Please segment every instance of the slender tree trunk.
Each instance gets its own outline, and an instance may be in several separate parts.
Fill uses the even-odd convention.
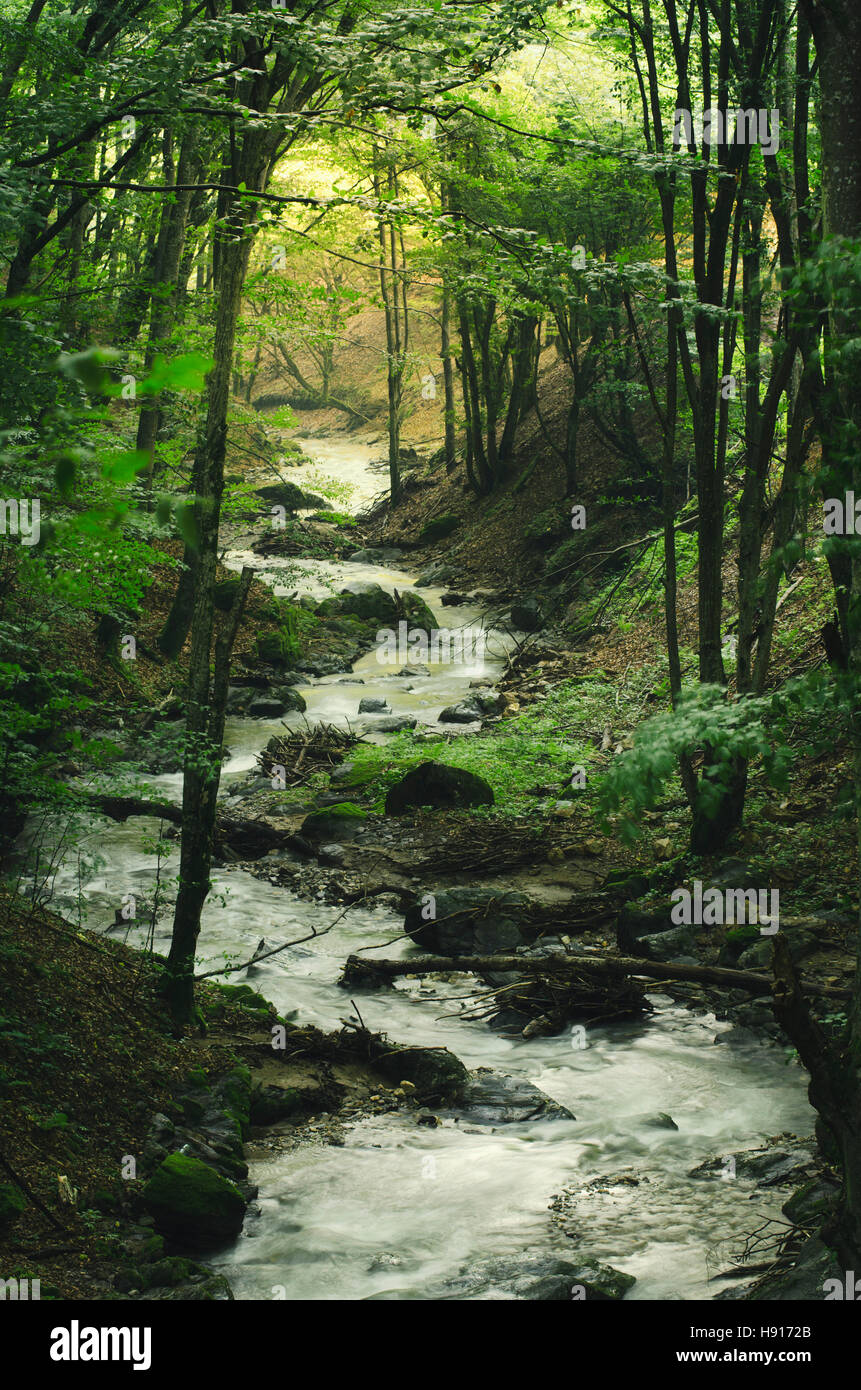
[[[194,578],[194,595],[187,693],[186,742],[183,789],[181,857],[171,948],[166,968],[165,991],[176,1024],[187,1022],[193,1015],[193,968],[201,913],[209,888],[216,805],[220,776],[227,680],[224,666],[231,646],[217,648],[215,691],[210,694],[210,671],[214,618],[213,598],[226,447],[228,402],[237,322],[250,245],[242,211],[236,208],[229,224],[231,233],[220,248],[218,309],[214,345],[215,364],[209,376],[206,423],[194,465],[200,488],[198,504],[198,555]],[[235,636],[244,598],[241,590],[227,631]]]

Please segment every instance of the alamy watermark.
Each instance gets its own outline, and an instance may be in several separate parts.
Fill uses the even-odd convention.
[[[736,145],[759,145],[765,154],[772,155],[777,153],[780,144],[779,121],[779,109],[752,108],[721,111],[716,108],[708,108],[700,114],[683,109],[676,109],[673,118],[673,147],[677,149],[682,145],[698,144],[702,141],[710,146],[734,143]]]
[[[709,925],[758,924],[761,935],[775,935],[779,929],[779,889],[720,889],[714,886],[703,891],[703,883],[695,879],[692,892],[684,887],[675,888],[670,896],[674,904],[670,914],[671,921],[678,925]]]
[[[0,498],[0,535],[19,535],[22,544],[29,546],[37,544],[40,538],[40,502],[39,498],[31,499]]]

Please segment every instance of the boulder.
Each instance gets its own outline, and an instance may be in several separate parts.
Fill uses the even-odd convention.
[[[476,774],[433,761],[426,761],[411,769],[402,780],[390,787],[386,795],[385,808],[387,814],[398,815],[412,808],[427,806],[443,808],[462,808],[475,805],[494,805],[494,794],[489,784]]]
[[[522,1078],[517,1078],[485,1068],[478,1068],[463,1102],[464,1115],[470,1122],[485,1125],[520,1123],[559,1119],[572,1120],[576,1118],[568,1109],[554,1101],[532,1083]]]
[[[428,910],[420,898],[407,910],[404,923],[404,932],[430,953],[445,956],[486,955],[512,951],[528,942],[530,934],[524,924],[525,912],[530,900],[524,895],[513,891],[502,893],[493,889],[466,886],[447,889],[434,894],[434,918],[428,921],[422,914]]]
[[[284,701],[274,696],[258,696],[252,700],[248,707],[248,714],[254,718],[278,718],[287,712],[287,706]]]
[[[489,1294],[494,1298],[523,1301],[620,1301],[636,1281],[635,1277],[595,1261],[573,1261],[563,1258],[551,1251],[526,1251],[519,1255],[471,1261],[468,1269],[445,1281],[445,1298],[469,1299]]]
[[[255,489],[254,495],[270,505],[281,505],[289,512],[316,507],[325,510],[331,510],[331,504],[324,499],[310,493],[305,493],[296,483],[285,481]]]
[[[470,1078],[467,1069],[457,1056],[443,1047],[410,1047],[392,1043],[387,1040],[383,1049],[371,1058],[374,1069],[390,1081],[397,1083],[407,1080],[415,1087],[416,1099],[426,1104],[436,1104],[446,1102],[458,1102],[467,1092]]]
[[[398,621],[405,619],[410,625],[429,634],[437,628],[437,622],[430,608],[419,595],[411,591],[399,592],[400,608],[394,596],[383,589],[381,585],[372,582],[362,583],[357,582],[346,586],[339,595],[323,600],[317,607],[316,612],[323,617],[353,616],[366,620],[375,620],[382,626],[397,630]]]
[[[483,716],[482,712],[472,699],[460,702],[455,705],[444,708],[438,717],[439,722],[450,723],[460,723],[464,724],[473,723],[481,720]]]
[[[399,732],[416,728],[418,720],[414,717],[401,715],[394,715],[379,719],[370,727],[375,732],[384,732],[388,733]]]
[[[392,712],[390,707],[385,699],[374,697],[363,697],[359,703],[358,710],[359,714],[368,713],[379,714]]]
[[[311,841],[335,842],[339,843],[354,838],[363,827],[366,813],[359,807],[348,801],[309,813],[300,827],[300,835]]]
[[[671,904],[664,907],[646,910],[633,906],[625,906],[620,913],[617,923],[617,947],[622,955],[641,954],[637,948],[639,943],[643,938],[672,930],[673,924],[670,919]]]
[[[442,711],[439,717],[439,722],[471,723],[481,719],[486,715],[499,713],[505,705],[504,696],[497,694],[484,694],[475,691],[464,700],[455,705],[447,707]]]
[[[455,578],[455,572],[452,567],[441,563],[433,563],[419,575],[415,582],[415,587],[438,587],[453,582]]]
[[[147,1211],[153,1218],[157,1232],[177,1241],[195,1248],[212,1248],[230,1241],[238,1235],[244,1220],[246,1202],[234,1183],[223,1177],[197,1157],[174,1152],[162,1161],[144,1188],[143,1199]]]
[[[683,955],[696,960],[696,937],[694,929],[688,926],[679,926],[670,930],[644,936],[634,943],[631,953],[635,956],[649,960],[667,963]]]

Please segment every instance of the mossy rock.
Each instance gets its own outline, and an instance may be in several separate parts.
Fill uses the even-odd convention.
[[[403,610],[411,625],[426,632],[428,636],[438,628],[438,623],[432,611],[424,600],[417,593],[411,592],[400,593]]]
[[[183,1110],[183,1116],[185,1120],[195,1123],[202,1121],[206,1112],[206,1105],[197,1096],[183,1096],[181,1102]]]
[[[573,1267],[573,1289],[582,1289],[582,1295],[586,1301],[617,1301],[623,1299],[628,1290],[636,1283],[636,1278],[611,1266],[597,1263]]]
[[[138,1287],[143,1291],[158,1287],[174,1287],[184,1282],[197,1268],[193,1262],[183,1257],[172,1256],[161,1259],[149,1266],[138,1271],[139,1282]]]
[[[271,1009],[270,1003],[259,993],[246,984],[237,985],[221,984],[218,989],[227,996],[230,1003],[245,1010],[264,1013],[268,1016]]]
[[[243,1137],[250,1123],[251,1087],[251,1074],[249,1068],[240,1064],[230,1072],[222,1083],[220,1089],[223,1096],[227,1113],[238,1122]]]
[[[392,1048],[390,1043],[384,1053],[373,1059],[373,1067],[388,1079],[397,1082],[407,1079],[416,1087],[417,1099],[426,1103],[455,1102],[464,1098],[470,1085],[470,1074],[459,1058],[444,1048],[418,1048],[400,1047]]]
[[[526,544],[543,549],[561,541],[570,535],[570,515],[563,512],[556,506],[544,510],[528,521],[523,529],[523,538]]]
[[[366,620],[372,619],[391,626],[397,622],[397,606],[393,596],[375,582],[351,584],[345,592],[321,601],[318,605],[316,611],[319,616],[327,618],[345,618],[349,616]]]
[[[285,1088],[270,1085],[254,1087],[251,1099],[251,1123],[256,1126],[266,1126],[305,1113],[307,1106],[302,1092],[295,1087]]]
[[[366,813],[362,808],[350,802],[343,802],[312,812],[303,821],[300,832],[304,836],[314,840],[327,839],[337,842],[346,838],[353,838],[358,832],[366,818]]]
[[[293,610],[282,608],[281,625],[277,631],[260,634],[256,640],[255,647],[256,654],[259,660],[278,667],[288,667],[300,654],[300,645],[297,634],[297,621]]]
[[[817,1230],[821,1228],[831,1213],[838,1194],[836,1186],[817,1177],[811,1180],[798,1189],[793,1194],[782,1206],[782,1214],[795,1225],[811,1230]]]
[[[238,1236],[243,1223],[246,1203],[236,1186],[196,1157],[173,1152],[160,1164],[144,1189],[143,1199],[147,1212],[153,1217],[158,1233],[195,1248],[213,1248]]]
[[[431,543],[451,535],[460,525],[460,519],[450,513],[428,521],[419,534],[419,542]]]
[[[3,1183],[0,1187],[0,1231],[5,1231],[16,1221],[26,1208],[26,1202],[23,1196],[17,1188],[11,1184]]]

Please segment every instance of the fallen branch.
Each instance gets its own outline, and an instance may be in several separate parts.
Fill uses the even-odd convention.
[[[366,960],[354,955],[348,957],[340,983],[346,985],[383,979],[390,980],[404,975],[461,972],[465,973],[516,972],[527,975],[586,974],[608,977],[623,975],[639,976],[666,981],[694,982],[743,989],[755,994],[770,994],[775,983],[769,975],[727,968],[662,963],[626,957],[596,957],[560,954],[538,957],[511,955],[452,957],[419,956],[400,960]],[[810,984],[806,988],[822,997],[848,999],[852,993],[848,989]]]

